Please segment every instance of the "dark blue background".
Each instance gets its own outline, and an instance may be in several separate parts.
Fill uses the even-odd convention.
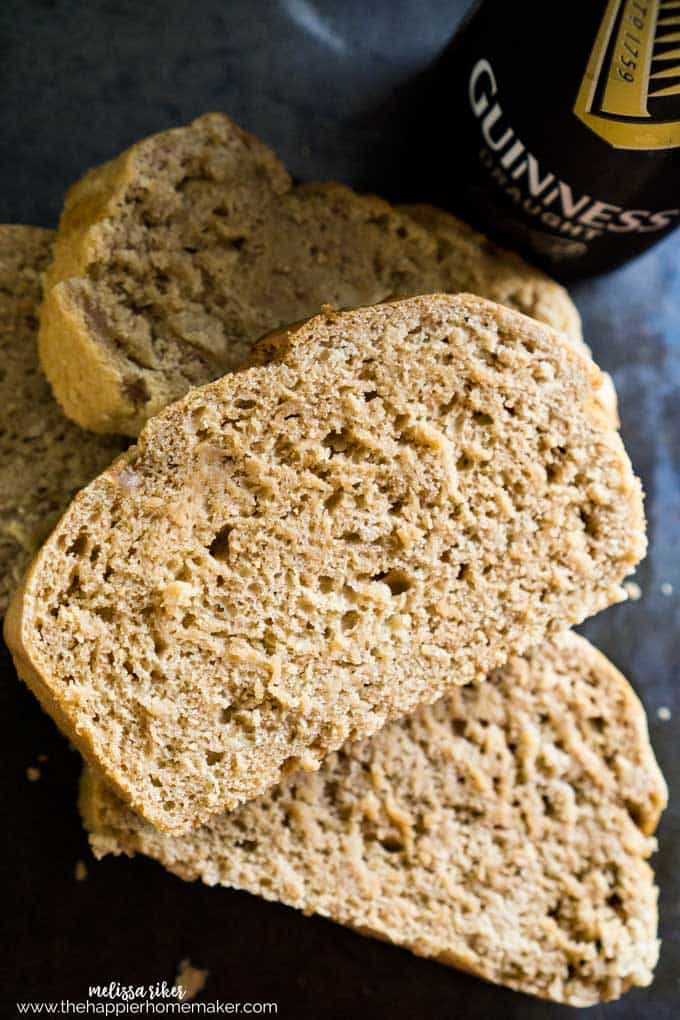
[[[56,225],[64,189],[89,166],[111,157],[144,134],[177,125],[211,108],[225,111],[274,147],[299,179],[333,177],[398,198],[415,194],[401,173],[408,154],[409,118],[420,90],[417,77],[448,39],[466,4],[452,0],[174,0],[150,2],[2,0],[0,7],[0,221]],[[0,692],[5,751],[0,783],[7,847],[0,864],[2,882],[0,996],[10,1017],[16,999],[85,999],[88,983],[171,981],[183,956],[211,972],[205,998],[277,1000],[281,1017],[497,1018],[560,1018],[572,1012],[504,991],[316,919],[230,891],[184,884],[148,860],[92,862],[74,805],[79,761],[19,683],[4,651]],[[620,271],[573,288],[587,338],[599,362],[613,374],[619,393],[624,439],[646,488],[651,552],[637,574],[643,599],[611,609],[582,629],[633,681],[649,712],[652,740],[671,787],[678,784],[680,617],[680,236],[674,236]],[[658,833],[661,849],[655,861],[661,883],[662,955],[655,984],[587,1014],[609,1020],[670,1020],[680,1015],[680,812],[671,806]],[[40,782],[27,783],[26,769],[46,753]],[[78,858],[88,861],[88,881],[76,884],[73,869]],[[437,137],[422,161],[437,159]],[[670,722],[657,717],[661,705],[672,710]],[[441,128],[455,130],[455,110]],[[663,582],[674,585],[674,595],[662,595]],[[414,197],[428,198],[423,185]]]

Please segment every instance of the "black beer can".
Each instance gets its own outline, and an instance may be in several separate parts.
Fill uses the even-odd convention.
[[[428,100],[429,155],[435,163],[436,200],[484,229],[492,237],[519,249],[565,279],[608,270],[642,252],[680,223],[680,0],[538,0],[515,4],[506,0],[485,0],[476,6],[438,62]]]

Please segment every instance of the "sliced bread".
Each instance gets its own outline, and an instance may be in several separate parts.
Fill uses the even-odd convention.
[[[149,422],[135,445],[78,496],[40,553],[9,610],[5,632],[19,672],[74,741],[140,813],[162,829],[179,832],[261,793],[293,768],[317,769],[325,754],[442,694],[451,682],[467,683],[541,640],[624,597],[619,584],[645,550],[641,493],[620,439],[594,398],[601,373],[561,335],[527,317],[476,297],[438,295],[321,316],[261,343],[260,357],[265,362],[193,391]]]
[[[500,251],[463,225],[447,228],[448,241],[377,198],[361,196],[338,184],[293,185],[283,166],[268,148],[220,114],[208,114],[188,125],[142,140],[112,162],[89,171],[67,194],[49,272],[41,317],[40,348],[43,367],[67,416],[95,431],[136,434],[148,418],[195,385],[203,384],[243,364],[255,340],[267,331],[317,313],[326,302],[346,309],[411,294],[469,290],[501,301],[568,332],[572,339],[580,338],[579,316],[564,289],[517,257]]]
[[[80,808],[95,856],[142,853],[154,858],[181,877],[242,889],[326,917],[511,988],[579,1007],[618,997],[631,985],[648,985],[658,956],[656,890],[647,858],[654,849],[652,834],[666,799],[665,787],[649,744],[644,713],[629,685],[613,666],[582,638],[567,633],[498,671],[482,683],[451,689],[449,696],[382,730],[373,739],[352,745],[329,757],[317,774],[296,774],[256,801],[219,816],[186,837],[165,836],[137,816],[89,769],[82,775]]]
[[[37,317],[41,294],[41,275],[49,261],[52,231],[23,226],[0,226],[0,452],[0,614],[4,613],[10,595],[37,549],[76,491],[103,470],[123,447],[123,442],[85,432],[64,417],[40,369],[37,347]]]

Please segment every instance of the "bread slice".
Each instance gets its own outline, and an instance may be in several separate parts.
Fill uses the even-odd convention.
[[[317,769],[325,754],[442,694],[452,680],[464,684],[527,648],[623,597],[619,583],[641,556],[645,546],[641,493],[620,440],[594,399],[600,373],[559,334],[522,315],[474,297],[438,295],[321,316],[262,343],[264,363],[193,391],[148,423],[138,442],[77,498],[39,555],[9,610],[5,633],[18,670],[68,734],[140,813],[163,830],[179,832],[259,794],[293,768]]]
[[[517,257],[499,250],[461,224],[453,229],[454,245],[377,198],[361,196],[338,184],[293,185],[283,166],[268,148],[220,114],[208,114],[187,126],[144,139],[112,162],[92,170],[67,193],[41,315],[40,348],[44,369],[66,414],[89,429],[135,435],[148,418],[195,385],[203,384],[243,364],[255,340],[266,332],[317,313],[326,302],[346,309],[412,294],[468,290],[499,300],[568,332],[572,339],[580,338],[579,316],[564,289]]]
[[[105,468],[123,447],[123,442],[84,432],[65,419],[40,370],[37,348],[37,314],[41,291],[41,274],[49,261],[52,232],[34,227],[2,225],[0,229],[0,443],[0,614],[4,613],[9,596],[42,541],[77,490]]]
[[[290,776],[278,787],[236,811],[219,815],[191,835],[177,838],[160,833],[125,806],[93,771],[84,770],[79,804],[95,855],[144,853],[182,877],[241,889],[326,917],[520,991],[581,1007],[620,996],[630,985],[648,985],[658,956],[656,891],[647,858],[656,845],[650,837],[666,800],[665,786],[649,744],[644,713],[629,685],[613,666],[584,639],[568,633],[504,667],[482,683],[451,689],[449,696],[382,730],[373,739],[346,747],[326,760],[318,773]]]

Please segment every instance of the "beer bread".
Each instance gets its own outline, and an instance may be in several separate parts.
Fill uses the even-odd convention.
[[[40,369],[37,348],[37,315],[41,292],[41,274],[49,261],[52,232],[35,227],[0,225],[0,497],[0,614],[4,613],[10,593],[18,582],[33,555],[76,491],[106,467],[123,446],[120,441],[84,432],[63,416]]]
[[[440,291],[470,291],[502,301],[569,333],[573,340],[581,337],[578,313],[564,290],[545,275],[459,224],[434,237],[426,227],[377,198],[361,196],[336,183],[295,186],[272,152],[221,114],[208,114],[188,125],[142,140],[112,162],[89,171],[67,194],[48,276],[41,317],[40,350],[44,370],[65,413],[80,424],[98,431],[136,435],[147,419],[195,385],[203,384],[243,364],[255,340],[266,332],[317,313],[326,302],[347,309],[396,297]]]
[[[222,814],[186,837],[163,835],[136,815],[89,769],[82,775],[80,808],[95,856],[142,853],[151,856],[182,878],[238,888],[324,916],[511,988],[579,1007],[618,997],[631,985],[648,985],[658,956],[656,890],[647,858],[654,848],[653,833],[667,793],[649,744],[644,713],[628,683],[586,640],[568,632],[507,665],[481,683],[452,688],[445,698],[326,758],[319,772],[288,777],[277,787],[234,812]]]
[[[262,342],[259,364],[192,391],[146,424],[138,442],[77,497],[38,556],[10,607],[5,632],[18,670],[67,733],[138,812],[160,828],[178,833],[261,793],[293,768],[317,769],[325,754],[442,694],[451,682],[466,684],[543,639],[624,597],[620,585],[645,549],[641,492],[619,437],[593,397],[601,375],[562,335],[527,317],[470,295],[434,295],[343,313],[329,312]]]

